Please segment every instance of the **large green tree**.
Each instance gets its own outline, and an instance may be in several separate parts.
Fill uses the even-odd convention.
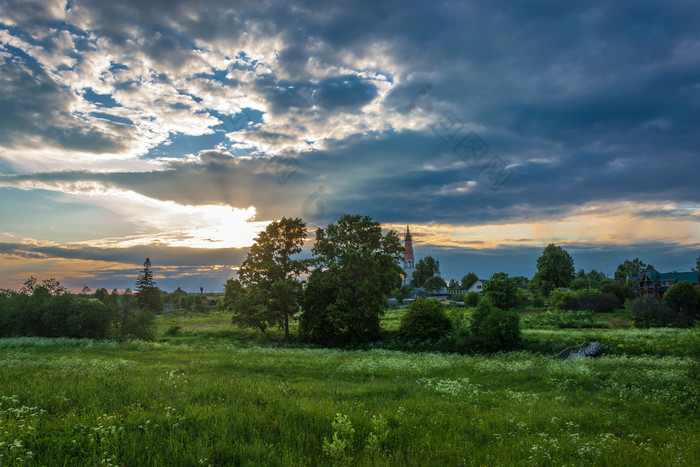
[[[312,250],[315,267],[308,280],[304,295],[301,323],[302,332],[312,341],[328,345],[352,344],[373,340],[379,337],[380,327],[379,319],[386,306],[386,295],[390,293],[402,271],[399,265],[404,250],[395,231],[382,234],[381,225],[367,216],[346,214],[325,229],[321,228],[316,231],[316,242]]]
[[[425,283],[429,278],[434,276],[438,271],[438,266],[436,260],[430,256],[419,260],[416,264],[412,275],[411,286],[416,287],[424,287]]]
[[[139,308],[148,310],[154,313],[160,313],[163,309],[163,304],[160,290],[156,286],[156,285],[151,268],[151,262],[149,257],[147,257],[142,271],[137,278],[135,289],[137,292],[137,302]]]
[[[598,289],[606,278],[605,274],[594,269],[586,273],[584,269],[579,269],[574,280],[570,283],[569,287],[574,290],[589,289]]]
[[[573,259],[565,249],[552,243],[547,246],[537,261],[537,267],[538,271],[534,276],[533,281],[540,292],[544,295],[548,295],[554,288],[561,287],[568,287],[569,283],[574,279],[574,263]]]
[[[435,292],[439,292],[447,287],[446,281],[439,276],[432,276],[426,280],[424,284],[424,288],[428,291]]]
[[[492,277],[483,285],[483,291],[491,300],[496,307],[503,309],[508,309],[513,307],[517,299],[518,286],[514,279],[509,277],[507,273],[503,272],[499,272],[492,275]]]
[[[299,218],[288,218],[284,217],[280,220],[271,222],[256,238],[238,272],[240,283],[232,282],[227,284],[224,300],[233,312],[233,322],[242,326],[257,328],[266,334],[269,326],[277,326],[284,329],[285,341],[289,341],[289,319],[298,311],[301,291],[300,275],[307,270],[307,261],[293,256],[300,254],[307,235],[305,222]]]
[[[615,274],[615,279],[619,281],[629,281],[634,276],[640,275],[643,271],[656,269],[652,265],[644,262],[637,257],[632,260],[627,259],[617,267]]]
[[[463,290],[467,291],[478,279],[478,278],[477,274],[473,272],[468,272],[461,280],[461,285]]]

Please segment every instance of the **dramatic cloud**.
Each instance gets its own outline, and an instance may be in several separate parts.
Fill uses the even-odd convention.
[[[414,225],[421,254],[441,251],[450,276],[462,276],[466,267],[458,258],[490,258],[479,267],[530,275],[538,253],[549,241],[568,246],[590,267],[613,269],[614,251],[675,259],[667,268],[684,270],[697,253],[700,155],[697,148],[700,113],[700,7],[691,1],[571,4],[552,1],[506,5],[466,2],[269,2],[187,1],[111,2],[21,0],[0,5],[0,227],[6,247],[0,249],[0,274],[14,277],[31,270],[61,271],[45,262],[69,261],[74,270],[129,271],[114,286],[121,286],[142,260],[126,252],[162,252],[164,278],[176,277],[176,267],[206,267],[207,262],[186,263],[187,251],[213,251],[248,246],[265,223],[282,216],[302,216],[313,227],[330,222],[346,211],[365,213],[397,229]],[[240,263],[211,260],[229,269]],[[665,248],[691,257],[686,263]]]

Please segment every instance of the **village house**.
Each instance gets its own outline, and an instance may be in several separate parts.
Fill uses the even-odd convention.
[[[477,279],[466,292],[482,292],[483,286],[487,281],[488,280],[481,279]]]
[[[689,282],[698,288],[700,281],[700,272],[680,272],[660,273],[655,270],[646,270],[639,276],[632,277],[639,280],[638,287],[638,292],[640,296],[644,296],[661,298],[666,291],[673,285],[684,281]]]

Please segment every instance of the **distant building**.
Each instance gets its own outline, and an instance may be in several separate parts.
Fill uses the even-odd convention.
[[[442,301],[449,299],[452,293],[446,290],[438,291],[428,291],[424,288],[413,288],[410,293],[410,298],[414,300],[420,298],[431,298],[436,299]]]
[[[646,270],[639,276],[634,278],[639,278],[638,290],[639,296],[647,296],[661,298],[668,288],[680,282],[687,281],[698,288],[700,281],[700,272],[682,272],[660,273],[655,270]]]
[[[415,268],[415,263],[413,250],[412,243],[412,238],[409,227],[407,227],[404,239],[404,245],[405,249],[404,256],[404,270],[406,274],[403,279],[403,285],[409,285],[412,277],[413,272]]]
[[[477,279],[466,292],[482,292],[483,285],[487,282],[487,280],[481,279]]]

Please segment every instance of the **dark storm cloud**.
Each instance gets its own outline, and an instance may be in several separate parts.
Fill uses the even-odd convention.
[[[3,43],[0,82],[0,144],[7,147],[36,138],[42,147],[99,152],[120,152],[136,134],[137,118],[108,113],[120,108],[115,98],[118,90],[136,96],[145,85],[167,83],[192,101],[164,102],[163,106],[190,116],[212,115],[222,121],[192,150],[158,141],[157,157],[200,152],[198,162],[183,162],[161,172],[131,173],[129,167],[111,174],[62,173],[7,176],[3,180],[96,180],[155,198],[187,204],[228,204],[235,207],[255,206],[259,220],[307,214],[310,201],[316,204],[313,223],[329,222],[344,212],[364,212],[384,222],[468,225],[561,219],[581,205],[624,202],[697,205],[700,131],[700,5],[689,1],[594,2],[576,3],[543,1],[508,4],[461,2],[243,2],[139,1],[70,3],[65,19],[65,2],[19,2],[3,7],[0,31],[54,54],[75,58],[74,71],[84,64],[81,52],[94,50],[101,39],[114,60],[102,83],[114,80],[114,92],[69,89],[36,60],[12,45]],[[432,129],[449,112],[464,133],[472,131],[490,147],[487,158],[497,154],[512,170],[512,176],[495,190],[479,165],[467,165],[453,151],[460,137],[446,141]],[[257,114],[246,128],[232,128],[223,112],[197,107],[205,99],[196,93],[217,88],[260,97],[270,115]],[[223,132],[278,149],[282,156],[234,157],[223,146]],[[78,255],[82,259],[125,255],[135,264],[146,251],[55,251],[19,248],[16,255]],[[510,250],[469,253],[505,265],[511,258],[532,265],[533,250]],[[344,137],[317,129],[336,117],[357,118],[360,123]],[[70,31],[74,45],[68,52],[51,33],[36,38],[29,32],[50,27]],[[215,53],[223,47],[234,61],[215,69],[202,61],[200,52]],[[323,140],[322,149],[301,150],[293,136],[315,133]],[[137,79],[127,73],[136,54],[148,65],[150,75]],[[611,254],[584,244],[576,253],[593,262]],[[83,115],[69,110],[81,98],[99,107],[100,112]],[[644,245],[658,259],[669,249],[684,250],[679,245]],[[164,259],[190,261],[186,249],[169,249]],[[251,57],[256,47],[276,58],[265,64]],[[655,207],[638,214],[649,219],[670,214]],[[380,118],[373,120],[361,108],[377,102]],[[385,97],[380,90],[379,74],[392,88]],[[216,256],[197,250],[194,255],[213,260]],[[274,130],[268,122],[286,117]],[[677,210],[670,215],[688,218],[689,213]],[[466,253],[444,250],[456,258]],[[54,71],[72,67],[58,64]]]
[[[372,101],[378,94],[376,85],[355,75],[346,75],[323,79],[317,84],[307,81],[294,82],[286,80],[275,80],[273,76],[269,75],[256,81],[256,87],[266,96],[267,102],[271,104],[271,110],[276,113],[281,113],[293,110],[306,110],[316,105],[327,111],[342,109],[346,111],[358,109]]]
[[[603,203],[629,199],[650,203],[671,201],[692,204],[700,198],[695,176],[696,158],[679,159],[671,164],[667,160],[650,156],[616,159],[615,155],[557,150],[542,156],[553,158],[551,162],[532,162],[501,156],[508,163],[515,163],[512,177],[494,191],[481,164],[467,165],[432,132],[377,133],[376,135],[333,143],[327,150],[308,153],[296,159],[280,157],[243,159],[215,151],[201,152],[201,164],[179,164],[173,170],[150,173],[83,174],[79,172],[0,177],[0,181],[38,180],[47,182],[89,179],[132,190],[157,199],[170,200],[183,204],[226,204],[241,208],[256,206],[258,219],[269,219],[301,214],[301,205],[322,186],[320,198],[324,205],[324,217],[318,221],[330,221],[344,212],[363,212],[385,222],[423,223],[429,221],[458,225],[528,221],[562,218],[573,209],[587,203]],[[500,139],[486,132],[482,137],[496,148]],[[283,170],[293,170],[288,179],[281,177]],[[650,211],[641,214],[655,218],[660,212]],[[531,143],[524,141],[520,148],[530,150]],[[675,216],[689,216],[682,212],[674,212]],[[517,143],[506,140],[506,147]]]
[[[360,107],[372,101],[377,95],[377,90],[376,86],[361,79],[353,75],[347,75],[328,79],[321,81],[318,93],[318,102],[324,109],[331,110],[339,108],[355,108]]]

